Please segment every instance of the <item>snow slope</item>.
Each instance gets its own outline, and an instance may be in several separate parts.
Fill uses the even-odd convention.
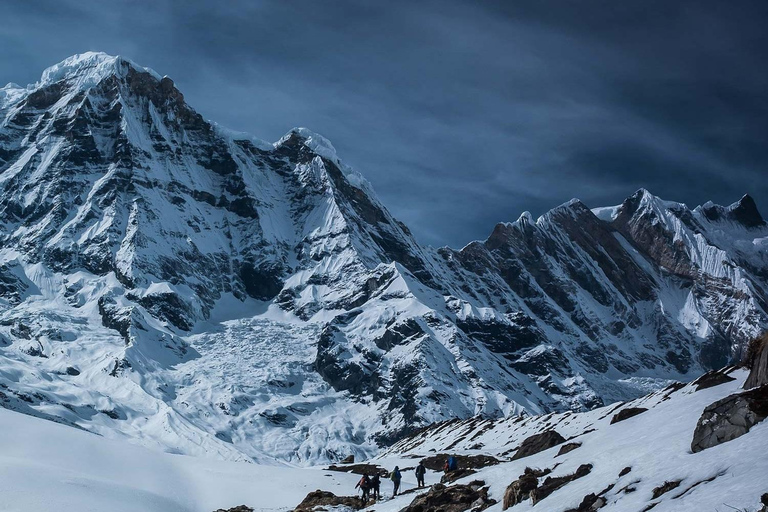
[[[0,510],[8,512],[47,512],[55,510],[134,512],[209,512],[222,507],[228,508],[246,503],[260,511],[291,510],[309,492],[320,487],[342,493],[352,489],[358,479],[352,475],[318,470],[256,465],[243,462],[228,462],[155,452],[121,441],[109,440],[93,434],[18,413],[0,409],[0,424],[3,434],[0,438]]]
[[[764,455],[768,442],[768,423],[762,422],[741,437],[698,453],[691,453],[690,447],[696,423],[707,405],[740,390],[748,371],[738,370],[731,374],[737,380],[699,391],[689,385],[677,391],[659,391],[631,402],[597,409],[590,412],[555,414],[497,421],[468,421],[436,426],[422,434],[398,444],[374,460],[385,466],[413,467],[418,458],[436,453],[485,454],[506,459],[525,437],[553,428],[564,437],[582,443],[579,448],[557,457],[560,446],[521,459],[486,468],[458,482],[462,484],[479,478],[491,487],[489,495],[500,502],[486,510],[499,512],[506,487],[521,475],[526,467],[553,469],[552,476],[572,474],[580,464],[593,464],[591,473],[564,486],[534,506],[528,500],[509,509],[513,511],[542,510],[558,512],[577,507],[586,494],[599,492],[614,484],[605,495],[607,503],[601,511],[638,512],[655,503],[654,511],[690,512],[758,509],[761,495],[765,492],[768,458]],[[413,500],[412,495],[374,506],[378,512],[397,512]],[[611,425],[612,416],[624,407],[645,407],[648,411]],[[680,486],[656,499],[652,498],[653,489],[671,481],[680,481]],[[632,467],[628,474],[618,477],[625,467]],[[475,444],[483,445],[481,449],[468,449]],[[623,492],[628,487],[634,488],[633,492]]]

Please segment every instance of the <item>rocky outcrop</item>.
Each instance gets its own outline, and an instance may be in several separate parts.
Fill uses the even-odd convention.
[[[505,491],[502,504],[502,510],[506,510],[528,499],[532,491],[538,487],[538,478],[542,476],[542,472],[526,467],[523,475],[509,485]]]
[[[727,374],[728,367],[720,370],[713,370],[706,373],[692,382],[692,385],[696,386],[696,391],[698,391],[716,386],[735,380],[735,379]]]
[[[620,422],[640,414],[647,411],[647,409],[639,407],[639,408],[630,407],[623,409],[613,416],[610,423],[613,424]]]
[[[241,505],[228,509],[218,509],[213,512],[254,512],[254,509],[245,505]]]
[[[582,443],[578,442],[573,442],[562,445],[555,457],[558,457],[570,452],[580,447]]]
[[[744,389],[748,389],[760,386],[768,385],[768,332],[753,340],[750,344],[747,355],[746,360],[747,367],[750,368],[750,372],[744,384]]]
[[[345,506],[354,510],[358,510],[365,508],[366,504],[358,497],[347,497],[339,496],[327,491],[317,490],[309,493],[301,503],[295,508],[293,512],[314,512],[325,507]]]
[[[549,430],[539,434],[535,434],[525,439],[520,446],[512,458],[514,460],[530,456],[563,443],[566,441],[559,433],[553,430]]]
[[[435,471],[442,471],[446,462],[450,456],[456,459],[458,469],[479,469],[499,464],[500,460],[492,456],[486,455],[470,455],[450,454],[442,453],[423,458],[421,460],[426,468]]]
[[[557,490],[563,487],[574,480],[581,478],[587,475],[591,472],[593,466],[590,464],[584,464],[579,466],[574,473],[556,477],[549,476],[535,489],[530,494],[533,505],[535,505]]]
[[[400,512],[479,512],[488,508],[495,504],[496,500],[488,497],[488,489],[483,481],[473,481],[466,485],[458,485],[446,486],[442,484],[434,484],[430,490],[414,499],[410,505],[400,510]]]
[[[730,441],[747,433],[756,424],[768,417],[768,384],[748,391],[729,396],[706,407],[695,428],[691,449],[694,453]]]

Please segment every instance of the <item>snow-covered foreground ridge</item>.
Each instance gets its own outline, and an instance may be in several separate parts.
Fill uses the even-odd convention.
[[[601,495],[604,499],[600,512],[640,512],[646,510],[678,512],[701,512],[734,510],[754,512],[759,509],[761,496],[768,491],[768,458],[764,455],[768,442],[768,422],[762,421],[741,437],[693,454],[691,444],[697,423],[707,405],[739,392],[747,373],[744,369],[729,373],[735,380],[697,391],[697,385],[675,386],[661,390],[627,403],[613,405],[582,413],[565,413],[492,421],[469,420],[436,426],[412,438],[400,442],[374,461],[386,467],[412,467],[419,459],[437,454],[494,456],[502,461],[458,480],[458,485],[481,479],[489,488],[489,497],[499,502],[486,512],[501,512],[506,488],[529,468],[552,471],[547,476],[554,478],[574,474],[581,465],[592,465],[589,473],[562,486],[535,504],[529,498],[508,508],[511,512],[538,510],[553,512],[576,511],[587,494]],[[547,431],[555,431],[567,441],[535,454],[508,462],[526,438]],[[378,512],[398,512],[411,502],[413,495],[372,507]],[[624,409],[648,409],[635,416],[613,423],[614,417]],[[562,449],[569,445],[577,446],[570,451]],[[539,477],[540,486],[546,478]]]
[[[747,342],[768,326],[768,227],[748,195],[727,208],[709,203],[694,209],[639,191],[618,206],[591,210],[575,199],[534,220],[527,212],[514,222],[498,224],[488,239],[459,249],[424,247],[385,209],[363,177],[342,163],[329,141],[305,129],[295,129],[273,144],[223,129],[197,115],[171,80],[122,58],[90,53],[73,57],[45,71],[40,81],[25,87],[9,84],[0,91],[0,404],[8,408],[167,451],[228,459],[309,464],[352,454],[368,456],[419,427],[447,419],[586,409],[630,398],[741,359]]]
[[[735,380],[696,392],[696,384],[659,391],[626,404],[617,404],[582,413],[567,413],[494,421],[470,420],[437,426],[392,447],[370,462],[391,469],[396,465],[403,469],[403,496],[391,500],[391,483],[385,481],[382,489],[385,500],[365,509],[380,512],[399,512],[426,490],[407,493],[416,486],[412,469],[420,458],[445,454],[493,457],[501,461],[458,480],[458,486],[479,479],[489,488],[488,497],[499,502],[485,510],[492,512],[501,511],[505,489],[528,468],[553,471],[548,476],[557,477],[574,473],[580,465],[592,465],[590,473],[561,487],[535,505],[528,499],[508,509],[514,512],[532,509],[559,512],[577,508],[584,496],[607,489],[601,511],[639,512],[654,504],[657,511],[696,512],[757,509],[760,497],[766,491],[768,423],[762,421],[741,437],[695,454],[689,450],[696,422],[707,405],[739,391],[747,372],[738,370],[730,374]],[[308,468],[277,467],[160,453],[14,412],[0,409],[0,509],[12,512],[46,512],[51,510],[173,512],[206,512],[244,504],[258,511],[290,511],[310,492],[320,488],[340,496],[353,495],[358,475]],[[555,430],[569,441],[519,460],[509,460],[526,437],[548,430]],[[647,408],[640,414],[614,424],[610,420],[624,408]],[[428,486],[438,482],[442,474],[429,470],[425,478]],[[675,481],[676,487],[654,498],[654,490]],[[577,448],[558,456],[564,444],[581,443]]]

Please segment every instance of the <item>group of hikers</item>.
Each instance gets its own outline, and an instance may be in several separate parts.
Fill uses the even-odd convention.
[[[381,499],[381,476],[378,472],[372,475],[365,473],[354,488],[362,490],[362,498],[365,503],[372,499],[376,500]],[[393,470],[388,476],[393,483],[393,497],[397,496],[400,489],[402,475],[398,465]],[[426,468],[422,460],[414,470],[417,481],[418,488],[423,488],[425,485]],[[457,469],[457,461],[455,457],[451,456],[446,461],[443,467],[443,471],[447,473]]]

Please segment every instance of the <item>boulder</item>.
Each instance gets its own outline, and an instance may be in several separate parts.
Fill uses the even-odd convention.
[[[526,500],[530,497],[530,493],[538,487],[538,477],[531,468],[526,468],[524,474],[519,477],[519,479],[511,483],[507,488],[503,497],[502,510],[505,510]]]
[[[558,457],[576,449],[580,447],[582,443],[578,442],[573,442],[562,445],[555,457]]]
[[[746,359],[746,365],[750,368],[750,372],[744,384],[744,389],[749,389],[761,386],[768,385],[768,332],[762,336],[752,341],[749,346]]]
[[[569,509],[565,512],[592,512],[596,511],[606,505],[607,501],[604,497],[592,493],[585,496],[579,506],[575,509]]]
[[[338,496],[328,491],[317,490],[309,493],[301,503],[295,508],[293,512],[314,512],[318,507],[339,506],[343,505],[354,510],[364,509],[366,505],[361,498],[357,497]]]
[[[672,481],[666,481],[661,485],[654,488],[652,492],[652,498],[655,499],[668,492],[680,486],[681,480],[676,480]]]
[[[339,462],[342,464],[353,464],[355,461],[355,457],[354,455],[350,455]]]
[[[592,471],[592,464],[583,464],[577,468],[576,472],[572,474],[556,477],[547,477],[530,495],[534,506],[535,505],[557,490],[569,483],[579,478],[581,478],[587,475]]]
[[[768,417],[768,384],[760,387],[726,397],[706,407],[695,428],[691,449],[695,453],[703,450],[732,440],[745,434],[756,424]]]
[[[434,484],[429,491],[416,497],[410,505],[400,510],[400,512],[479,512],[486,509],[495,504],[496,500],[488,497],[488,489],[483,481],[477,480],[465,485],[446,486],[442,484]]]
[[[616,414],[612,417],[610,424],[614,424],[625,420],[640,414],[648,410],[646,408],[625,408],[621,410]]]
[[[470,476],[476,473],[476,470],[463,468],[453,471],[446,472],[441,478],[441,483],[444,484],[451,483],[463,478]]]
[[[695,380],[692,384],[696,386],[695,392],[696,391],[713,387],[735,380],[735,379],[725,373],[724,369],[715,371],[709,371]]]
[[[565,439],[557,432],[553,430],[549,430],[544,432],[530,436],[523,441],[512,459],[515,460],[535,454],[556,446],[565,442]]]
[[[254,512],[254,508],[248,507],[244,505],[240,505],[229,509],[218,509],[213,512]]]

